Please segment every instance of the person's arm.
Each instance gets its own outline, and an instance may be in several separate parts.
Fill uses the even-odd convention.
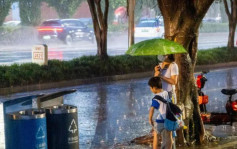
[[[160,69],[161,69],[159,65],[157,65],[156,67],[155,65],[154,71],[155,69],[154,76],[155,77],[156,77],[160,75]]]
[[[172,78],[168,78],[160,75],[160,78],[166,82],[173,85],[176,85],[178,80],[178,75],[174,75],[170,77]]]
[[[149,111],[149,121],[150,125],[154,126],[154,123],[152,117],[153,119],[154,107],[151,107]]]

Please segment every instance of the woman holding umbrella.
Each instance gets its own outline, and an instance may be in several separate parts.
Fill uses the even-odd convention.
[[[172,101],[172,102],[176,104],[177,102],[175,92],[175,85],[177,84],[178,76],[179,72],[177,64],[173,61],[175,61],[174,55],[172,54],[168,55],[162,56],[158,56],[158,59],[163,62],[159,64],[160,65],[155,66],[154,70],[155,70],[154,76],[159,76],[162,80],[162,86],[163,90],[167,91],[169,95],[169,97]]]
[[[177,104],[176,96],[175,91],[175,85],[177,84],[178,76],[179,72],[177,64],[173,61],[175,61],[174,55],[172,54],[171,54],[169,55],[161,56],[163,55],[158,56],[158,60],[162,62],[162,63],[158,64],[160,65],[155,66],[154,70],[155,70],[154,76],[158,76],[161,78],[162,82],[162,89],[168,92],[169,98],[174,104]],[[175,138],[173,138],[173,140],[172,149],[175,149]],[[176,132],[173,132],[173,137],[177,136],[176,135]]]

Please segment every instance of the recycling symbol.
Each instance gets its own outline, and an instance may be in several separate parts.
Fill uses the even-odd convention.
[[[72,133],[75,133],[77,130],[77,126],[75,120],[73,119],[69,127],[68,131]]]

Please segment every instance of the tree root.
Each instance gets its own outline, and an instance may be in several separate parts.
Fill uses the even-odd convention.
[[[218,141],[217,137],[213,136],[210,132],[211,131],[206,130],[204,136],[204,141],[209,142],[213,142]]]

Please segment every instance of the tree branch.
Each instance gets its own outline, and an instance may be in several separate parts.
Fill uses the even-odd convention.
[[[197,15],[199,16],[203,14],[204,15],[205,15],[210,6],[214,1],[215,0],[194,0],[195,2],[195,6],[197,11]]]
[[[104,22],[106,30],[107,30],[108,25],[107,21],[108,23],[108,19],[109,7],[109,0],[105,0],[105,5],[104,18]]]
[[[104,21],[103,14],[101,7],[101,3],[99,2],[101,2],[100,0],[97,4],[96,2],[97,7],[98,19],[100,25],[100,29],[103,30],[104,30],[105,25],[103,21]]]
[[[227,15],[229,20],[231,19],[231,17],[230,12],[228,8],[228,4],[226,0],[224,0],[225,11]]]
[[[233,19],[235,22],[236,24],[237,20],[237,0],[234,0],[233,5]]]

